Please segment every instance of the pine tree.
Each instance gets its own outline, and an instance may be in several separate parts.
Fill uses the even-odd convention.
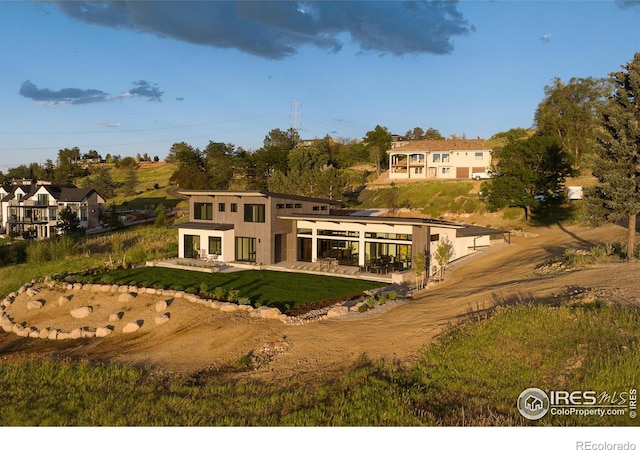
[[[602,110],[601,117],[603,132],[598,138],[597,153],[593,173],[601,183],[588,197],[587,205],[604,219],[611,222],[628,219],[627,248],[627,259],[632,260],[634,256],[636,225],[636,217],[640,212],[640,53],[636,53],[633,60],[624,66],[622,71],[611,73],[609,78],[615,90]]]

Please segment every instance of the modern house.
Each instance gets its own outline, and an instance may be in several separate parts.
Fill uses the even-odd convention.
[[[226,262],[244,262],[267,265],[272,265],[287,261],[321,262],[329,260],[338,265],[359,267],[363,269],[410,270],[415,252],[425,252],[432,272],[438,268],[432,255],[442,239],[448,240],[453,250],[453,260],[467,255],[479,247],[490,245],[492,236],[503,236],[503,231],[432,219],[375,216],[360,212],[345,214],[331,208],[338,203],[330,200],[258,191],[207,191],[190,190],[179,192],[190,198],[190,221],[179,225],[179,258],[213,259]]]
[[[419,140],[399,142],[397,146],[387,151],[389,158],[389,179],[474,179],[474,174],[487,173],[490,168],[492,160],[492,149],[485,148],[485,139],[451,139],[447,140]]]
[[[88,230],[95,228],[100,224],[101,210],[105,202],[104,198],[92,188],[78,188],[73,185],[58,185],[42,182],[36,183],[14,184],[0,188],[0,234],[7,234],[22,235],[26,232],[30,232],[33,238],[47,238],[56,235],[59,212],[68,207],[74,211],[80,220],[80,226]]]

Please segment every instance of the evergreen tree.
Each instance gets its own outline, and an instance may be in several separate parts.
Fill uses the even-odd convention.
[[[68,206],[59,212],[57,226],[59,230],[61,235],[66,236],[76,237],[84,234],[84,229],[80,225],[80,220],[75,212]]]
[[[603,133],[597,138],[597,157],[594,162],[593,174],[602,182],[593,192],[587,193],[587,204],[592,212],[607,221],[615,222],[626,219],[628,223],[627,244],[627,257],[630,261],[634,256],[636,225],[636,217],[640,211],[640,53],[636,53],[633,60],[624,66],[622,71],[611,73],[609,77],[615,89],[602,109],[601,122]]]
[[[127,196],[132,196],[136,194],[138,185],[139,183],[136,168],[133,166],[129,166],[126,173],[124,183],[124,194]]]

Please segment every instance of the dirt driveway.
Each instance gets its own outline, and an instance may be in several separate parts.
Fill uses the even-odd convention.
[[[298,326],[286,325],[276,320],[255,319],[242,312],[224,313],[178,299],[170,305],[171,321],[153,327],[153,307],[158,298],[142,296],[125,311],[125,316],[138,318],[148,325],[133,334],[116,333],[106,338],[77,341],[47,341],[17,337],[0,331],[0,354],[39,352],[123,363],[158,365],[169,371],[189,372],[223,369],[234,364],[248,353],[269,355],[269,363],[254,371],[239,373],[238,377],[255,377],[273,379],[298,375],[337,371],[363,354],[371,358],[412,362],[420,351],[448,326],[465,317],[469,312],[489,308],[497,302],[540,301],[575,290],[593,290],[619,301],[639,304],[638,263],[606,265],[544,277],[534,276],[533,267],[549,256],[560,254],[567,246],[582,247],[623,240],[626,232],[622,227],[610,226],[596,229],[554,227],[533,230],[538,236],[513,236],[510,245],[501,245],[479,253],[452,265],[446,280],[427,289],[411,300],[394,304],[371,314],[357,314]],[[59,314],[23,310],[13,310],[17,319],[38,326],[71,326],[69,312],[58,309]],[[77,304],[90,304],[102,319],[123,306],[104,293],[80,292],[73,301]],[[48,305],[54,305],[61,293],[52,291],[46,299]]]

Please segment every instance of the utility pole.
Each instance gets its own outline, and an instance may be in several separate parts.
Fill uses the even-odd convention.
[[[299,111],[299,107],[301,111],[302,105],[298,100],[294,100],[292,104],[293,114],[292,112],[293,123],[293,127],[297,132],[298,130],[298,116],[302,117],[302,113]]]

